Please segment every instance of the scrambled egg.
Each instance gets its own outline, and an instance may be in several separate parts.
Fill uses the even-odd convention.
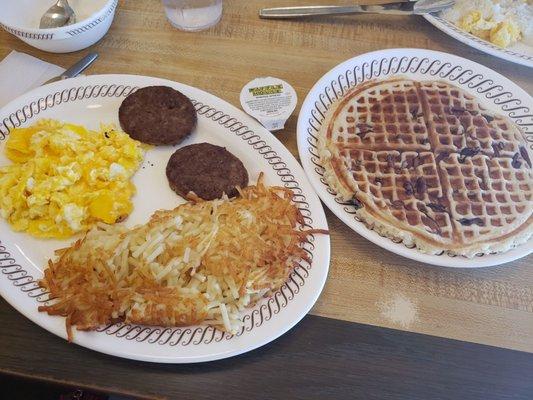
[[[491,29],[489,38],[490,42],[491,42],[501,47],[507,47],[512,44],[513,44],[521,39],[521,31],[518,25],[512,20],[502,22],[492,29]]]
[[[501,47],[508,47],[518,42],[533,46],[533,0],[455,0],[454,6],[443,11],[441,15],[462,29],[478,37]]]
[[[114,223],[123,219],[132,212],[131,198],[135,192],[135,186],[129,181],[143,160],[143,151],[141,143],[130,138],[126,133],[104,126],[98,131],[91,131],[81,126],[50,120],[43,120],[27,128],[17,128],[11,131],[5,146],[5,155],[14,163],[0,168],[0,213],[16,231],[25,231],[37,237],[56,238],[67,238],[78,232],[85,231],[99,221]]]
[[[521,30],[517,23],[511,18],[507,18],[502,21],[496,21],[492,18],[485,19],[480,11],[475,10],[469,12],[458,21],[458,26],[462,29],[492,43],[505,48],[515,43],[521,39]]]

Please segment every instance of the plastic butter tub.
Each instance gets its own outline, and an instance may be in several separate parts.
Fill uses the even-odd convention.
[[[267,130],[274,131],[283,129],[286,121],[294,111],[297,103],[297,96],[293,87],[289,84],[281,79],[270,77],[264,77],[262,78],[256,78],[244,86],[240,94],[240,99],[241,105],[245,112],[257,119]]]

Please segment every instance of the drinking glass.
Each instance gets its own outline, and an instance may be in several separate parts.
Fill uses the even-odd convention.
[[[206,29],[216,24],[220,20],[222,13],[222,0],[162,0],[166,15],[170,23],[177,28],[186,31],[197,31]]]

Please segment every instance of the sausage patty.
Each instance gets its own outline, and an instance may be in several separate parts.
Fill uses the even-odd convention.
[[[206,143],[187,145],[179,149],[171,156],[166,168],[166,173],[171,189],[185,198],[189,192],[193,192],[199,197],[205,200],[211,200],[222,197],[224,192],[230,197],[235,197],[238,193],[235,186],[244,187],[248,185],[248,174],[242,162],[223,147]]]
[[[155,145],[173,145],[179,143],[190,134],[195,127],[197,120],[196,111],[191,101],[184,95],[175,89],[164,86],[150,86],[139,89],[125,98],[119,109],[119,119],[122,129],[133,138],[142,142]]]

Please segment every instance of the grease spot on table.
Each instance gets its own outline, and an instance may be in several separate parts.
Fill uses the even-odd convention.
[[[418,321],[418,307],[416,301],[413,300],[401,293],[396,293],[385,298],[377,303],[381,316],[386,320],[391,323],[404,329],[408,329],[409,328]]]

